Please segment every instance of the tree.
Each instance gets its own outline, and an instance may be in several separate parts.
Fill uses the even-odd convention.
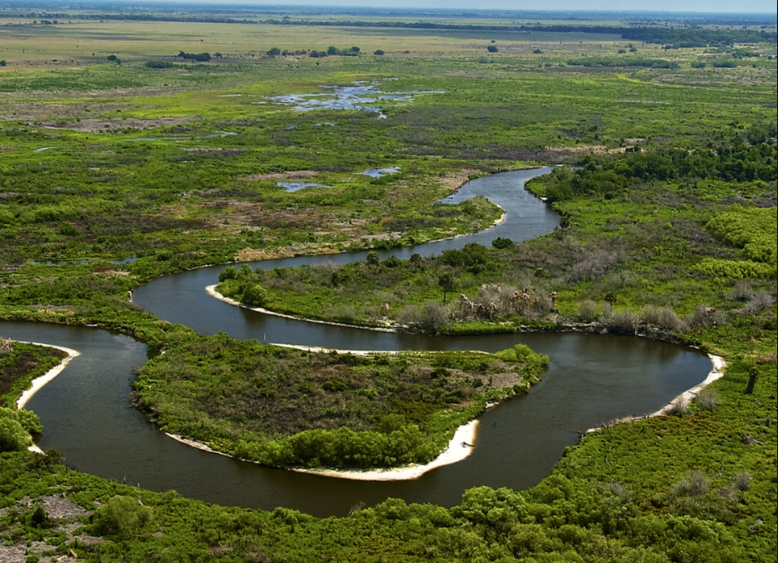
[[[373,250],[369,252],[368,253],[366,257],[366,263],[371,266],[375,266],[379,265],[380,261],[379,253]]]
[[[382,56],[386,53],[382,50],[378,49],[379,50],[374,51],[374,55],[378,56]]]
[[[24,451],[30,444],[29,438],[27,433],[18,421],[9,417],[0,418],[0,452],[13,451]]]
[[[451,273],[445,272],[439,277],[438,284],[441,288],[443,292],[444,296],[443,301],[445,305],[447,301],[447,294],[454,291],[454,286],[455,282],[453,277]]]
[[[220,283],[224,281],[237,278],[237,269],[233,266],[229,266],[219,273],[218,279]]]
[[[241,298],[241,303],[251,307],[262,307],[265,305],[267,298],[265,289],[258,284],[250,284],[244,291]]]
[[[352,46],[350,50],[355,53],[359,53],[360,52],[360,48],[357,46]]]
[[[498,237],[492,241],[492,246],[496,249],[500,250],[501,249],[505,249],[513,247],[514,243],[511,239],[502,237]]]
[[[487,51],[491,53],[495,53],[499,50],[497,46],[495,45],[488,45],[487,47]]]
[[[273,47],[267,51],[267,54],[270,56],[277,56],[281,54],[281,50],[277,47]]]

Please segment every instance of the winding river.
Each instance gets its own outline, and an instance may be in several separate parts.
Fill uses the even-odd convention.
[[[575,444],[581,431],[619,417],[650,413],[705,378],[712,364],[704,354],[677,345],[632,337],[570,333],[533,333],[450,338],[372,331],[300,321],[247,311],[210,298],[204,290],[225,266],[217,266],[166,276],[135,290],[133,302],[163,319],[188,325],[203,333],[226,332],[239,339],[254,338],[270,342],[360,350],[416,350],[473,349],[496,351],[522,341],[552,359],[547,374],[527,395],[513,399],[483,414],[474,453],[464,461],[431,471],[417,480],[400,482],[368,482],[343,480],[272,469],[197,450],[168,438],[130,406],[131,370],[147,361],[146,346],[128,337],[88,328],[15,322],[0,322],[3,337],[61,345],[81,351],[62,374],[36,394],[26,406],[40,415],[45,430],[38,445],[63,451],[71,468],[155,490],[175,489],[182,495],[220,504],[264,508],[285,506],[317,515],[344,515],[357,503],[374,504],[390,497],[451,506],[458,503],[464,490],[477,485],[523,489],[534,485],[549,474],[567,446]],[[487,245],[498,236],[524,241],[553,231],[560,218],[522,188],[525,180],[549,172],[549,168],[496,174],[469,182],[447,201],[461,201],[480,193],[505,209],[506,219],[498,226],[473,235],[380,253],[404,258],[415,252],[428,256],[475,241]],[[340,263],[364,259],[365,252],[317,257],[301,257],[252,263],[252,267],[273,268],[334,261]]]

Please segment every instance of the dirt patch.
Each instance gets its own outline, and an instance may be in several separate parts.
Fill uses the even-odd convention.
[[[254,249],[249,247],[242,249],[235,255],[234,260],[241,262],[256,261],[292,257],[298,255],[305,255],[314,253],[321,254],[336,254],[342,252],[336,248],[328,247],[317,247],[312,244],[297,244],[274,250]]]
[[[104,542],[104,538],[82,534],[74,537],[73,532],[84,525],[78,520],[84,516],[92,514],[67,498],[66,493],[33,498],[25,497],[17,501],[16,505],[3,510],[13,510],[26,512],[38,504],[44,509],[48,517],[56,522],[51,530],[65,532],[66,536],[65,546],[76,539],[79,545],[90,545]],[[29,555],[36,555],[41,556],[44,551],[52,552],[52,545],[44,541],[36,541],[26,542],[23,537],[19,542],[11,545],[5,544],[0,544],[0,561],[11,563],[23,563]],[[56,557],[56,561],[78,561],[68,549],[65,555]]]
[[[282,173],[264,174],[253,174],[242,177],[241,179],[245,181],[258,181],[278,179],[278,180],[287,179],[302,179],[311,177],[316,175],[320,172],[309,170],[299,170],[297,171],[290,171]]]
[[[445,176],[437,180],[442,186],[451,191],[455,191],[458,189],[470,179],[470,176],[481,173],[481,170],[467,169],[463,169],[463,170],[447,172]]]
[[[625,152],[628,147],[609,148],[603,145],[578,145],[574,147],[553,148],[555,147],[545,147],[548,153],[568,156],[581,153],[590,154],[607,154],[621,153]]]
[[[90,118],[64,123],[45,122],[40,125],[41,128],[48,129],[60,129],[92,133],[120,129],[135,129],[142,130],[168,126],[174,126],[195,121],[199,119],[195,117],[155,118],[142,119],[129,117],[131,118],[120,118],[102,119]],[[33,126],[32,122],[28,125]]]

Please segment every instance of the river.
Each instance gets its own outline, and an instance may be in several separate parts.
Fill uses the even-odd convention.
[[[647,414],[661,407],[678,394],[703,380],[712,366],[709,359],[697,351],[673,344],[634,337],[572,333],[532,333],[449,338],[374,331],[305,322],[247,311],[208,297],[204,290],[225,266],[215,266],[163,277],[135,290],[133,302],[163,319],[188,325],[203,333],[226,332],[237,338],[254,338],[272,342],[360,350],[426,350],[459,349],[500,350],[521,342],[552,358],[544,379],[525,396],[514,398],[483,414],[473,455],[461,462],[436,469],[416,480],[400,482],[366,482],[335,479],[268,468],[197,450],[168,438],[130,405],[131,370],[147,361],[146,346],[129,337],[83,327],[4,322],[0,326],[3,336],[67,346],[82,353],[53,381],[36,394],[26,406],[40,415],[44,430],[38,445],[63,452],[71,468],[156,490],[176,489],[181,495],[221,504],[270,509],[281,505],[316,515],[343,515],[360,502],[370,506],[389,497],[450,506],[458,503],[464,490],[477,485],[523,489],[535,485],[549,474],[567,446],[575,444],[581,431],[622,416]],[[505,221],[497,227],[464,237],[380,253],[406,258],[415,251],[427,256],[471,242],[489,244],[496,236],[525,240],[552,232],[560,218],[522,188],[527,179],[548,172],[548,168],[499,174],[471,181],[453,196],[458,201],[480,193],[505,209]],[[364,259],[365,252],[319,257],[301,257],[252,263],[252,267],[273,268],[334,261],[341,263]]]

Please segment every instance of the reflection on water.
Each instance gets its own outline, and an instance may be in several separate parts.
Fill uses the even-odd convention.
[[[398,167],[391,167],[387,168],[380,168],[370,169],[360,174],[375,178],[379,178],[385,175],[389,174],[398,173],[401,169]]]
[[[673,396],[703,380],[711,364],[701,353],[675,345],[631,337],[546,333],[447,338],[362,331],[365,346],[428,349],[504,349],[521,341],[539,352],[551,355],[550,366],[542,381],[524,396],[512,399],[482,415],[474,454],[464,461],[434,470],[415,481],[374,483],[333,479],[267,468],[194,449],[168,438],[130,405],[132,369],[148,360],[146,347],[128,337],[94,329],[35,323],[0,322],[0,336],[63,345],[81,352],[60,375],[32,398],[27,407],[40,415],[44,430],[38,445],[62,451],[69,467],[103,477],[135,484],[157,491],[174,489],[185,496],[223,504],[270,509],[282,505],[317,515],[344,515],[357,503],[375,504],[389,497],[454,506],[465,489],[481,485],[521,489],[533,486],[550,473],[567,446],[577,443],[579,432],[621,416],[648,413],[667,403]],[[210,299],[232,313],[232,327],[243,327],[245,314],[258,319],[262,316]],[[332,345],[343,344],[348,332],[336,332]],[[311,323],[296,322],[304,337]],[[249,329],[261,338],[261,325],[251,324]]]
[[[467,460],[437,469],[412,482],[368,482],[339,480],[267,468],[196,450],[167,438],[130,406],[132,369],[146,361],[146,347],[127,337],[87,328],[0,321],[1,336],[63,345],[83,352],[63,373],[32,398],[27,407],[40,414],[44,429],[39,445],[64,452],[69,467],[156,490],[177,489],[182,495],[220,504],[267,508],[286,506],[317,515],[344,515],[360,501],[370,505],[392,497],[451,506],[459,502],[464,489],[481,485],[519,489],[531,487],[549,474],[567,446],[577,443],[579,432],[619,417],[645,414],[666,405],[674,396],[705,379],[711,363],[703,354],[677,345],[633,337],[571,333],[500,334],[456,338],[373,331],[305,322],[262,314],[229,305],[208,296],[203,287],[215,283],[223,265],[163,277],[135,290],[134,302],[164,320],[181,323],[208,334],[224,331],[236,338],[357,350],[501,350],[522,342],[551,358],[545,378],[525,396],[514,398],[483,414],[474,453]],[[519,241],[547,234],[555,229],[560,218],[522,188],[525,180],[549,172],[550,168],[499,174],[470,181],[453,198],[458,200],[483,194],[507,212],[503,224],[474,235],[407,248],[379,252],[383,259],[390,255],[407,258],[415,251],[427,256],[472,242],[488,244],[499,235]],[[264,269],[333,262],[343,263],[366,259],[366,252],[273,260],[251,264]]]
[[[395,102],[400,101],[411,101],[414,96],[424,94],[441,94],[445,91],[380,92],[375,85],[366,85],[361,84],[354,86],[330,86],[324,87],[329,92],[323,93],[301,94],[288,94],[268,98],[271,102],[282,105],[291,106],[297,111],[308,111],[324,109],[337,110],[352,110],[372,112],[379,112],[378,102],[385,101]]]
[[[302,182],[277,182],[276,186],[286,188],[286,192],[293,193],[309,187],[316,187],[331,188],[331,186],[316,183]]]

